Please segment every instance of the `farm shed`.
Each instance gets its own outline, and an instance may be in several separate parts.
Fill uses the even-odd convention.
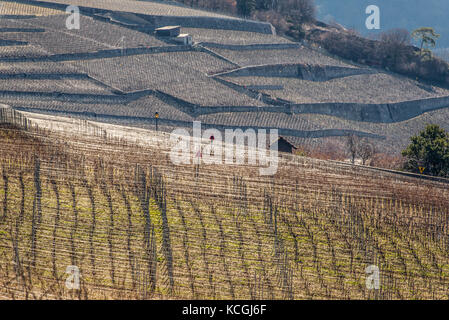
[[[163,27],[158,28],[155,30],[157,36],[168,37],[176,37],[180,35],[181,26],[165,26]]]
[[[193,43],[193,39],[191,35],[187,34],[181,34],[174,38],[175,42],[176,41],[183,44],[184,45],[192,45]]]
[[[292,152],[298,148],[292,143],[285,138],[281,136],[280,136],[277,142],[278,144],[278,150],[279,152],[294,153]]]

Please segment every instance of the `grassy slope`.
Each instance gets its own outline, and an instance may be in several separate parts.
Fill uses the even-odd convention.
[[[47,135],[36,137],[15,130],[1,129],[0,134],[0,217],[0,294],[5,298],[56,298],[268,298],[381,298],[446,298],[449,279],[447,220],[447,185],[406,178],[302,158],[283,158],[279,172],[272,178],[260,178],[256,167],[203,166],[195,179],[193,166],[174,167],[167,159],[168,144],[163,141],[149,148],[108,143],[80,137]],[[365,266],[378,264],[381,274],[381,290],[377,292],[365,289]],[[65,290],[67,265],[78,265],[82,274],[81,291]],[[41,215],[37,199],[36,167],[35,154],[40,159]],[[147,190],[150,197],[141,203],[138,190]],[[145,172],[146,187],[142,188],[142,177],[139,172]],[[33,224],[35,232],[35,248],[33,252]],[[151,244],[145,246],[146,235]],[[23,176],[23,194],[20,180]]]

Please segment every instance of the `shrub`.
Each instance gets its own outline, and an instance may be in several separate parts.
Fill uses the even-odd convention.
[[[401,156],[397,156],[389,154],[381,153],[376,153],[371,160],[370,165],[374,167],[389,169],[394,170],[399,170],[403,168],[405,159]]]
[[[274,10],[258,10],[253,13],[253,18],[257,20],[268,22],[272,24],[276,29],[278,33],[283,34],[289,30],[290,26],[285,19],[283,15],[282,15],[278,12]]]
[[[413,46],[409,45],[409,38],[404,31],[397,30],[393,30],[381,36],[381,40],[370,40],[359,36],[353,33],[329,31],[312,32],[307,36],[308,40],[318,43],[329,52],[345,59],[370,66],[386,68],[389,70],[421,80],[434,81],[442,83],[449,83],[449,64],[435,56],[425,57],[419,54],[420,49]]]
[[[285,0],[279,4],[278,9],[280,13],[290,18],[294,25],[299,25],[301,24],[315,21],[316,9],[315,4],[313,0]]]

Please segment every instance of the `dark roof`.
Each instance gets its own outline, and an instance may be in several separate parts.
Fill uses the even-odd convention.
[[[278,140],[278,142],[279,144],[279,141],[283,141],[292,147],[292,148],[297,149],[297,148],[293,142],[289,139],[286,138],[282,136],[280,136]]]
[[[156,31],[161,30],[171,30],[178,29],[180,28],[179,24],[178,26],[166,26],[158,28],[156,28]]]

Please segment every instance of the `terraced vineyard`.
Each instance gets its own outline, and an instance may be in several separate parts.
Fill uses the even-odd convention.
[[[103,299],[449,299],[449,188],[446,180],[336,162],[328,162],[282,154],[275,176],[260,176],[256,165],[173,165],[169,154],[175,141],[164,131],[192,127],[192,121],[202,121],[203,128],[279,129],[279,133],[302,146],[345,148],[343,139],[351,133],[369,139],[378,151],[394,154],[401,150],[410,138],[428,122],[449,126],[449,90],[336,58],[309,42],[298,42],[276,35],[271,25],[155,1],[77,0],[6,0],[0,8],[0,238],[0,297],[7,299]],[[156,27],[178,25],[193,37],[193,44],[188,46],[154,34]],[[66,29],[66,9],[67,5],[80,5],[81,29]],[[367,267],[374,265],[380,269],[380,289],[367,288]],[[65,284],[74,265],[81,273],[80,289],[69,289]]]
[[[298,47],[300,48],[283,49],[279,49],[239,50],[233,50],[217,48],[210,48],[215,52],[242,66],[263,65],[290,63],[299,63],[317,65],[322,64],[320,65],[341,66],[350,67],[351,65],[327,56],[306,47]]]
[[[381,103],[391,103],[400,102],[406,100],[413,100],[419,97],[424,97],[429,98],[448,95],[448,90],[441,88],[421,85],[417,82],[405,78],[399,79],[390,75],[382,73],[375,74],[358,75],[330,80],[325,82],[316,82],[297,79],[286,78],[248,77],[233,77],[228,79],[241,85],[280,86],[284,90],[261,90],[265,93],[296,103],[349,102],[372,104]]]
[[[409,137],[424,127],[428,119],[448,130],[447,114],[449,103],[449,93],[446,88],[428,84],[375,68],[371,68],[335,57],[310,41],[295,42],[286,37],[278,35],[270,24],[189,8],[169,2],[128,0],[124,1],[4,0],[2,8],[0,51],[0,102],[20,111],[65,116],[150,129],[155,129],[154,114],[158,111],[160,128],[168,131],[178,127],[191,128],[193,121],[203,121],[204,126],[222,130],[239,126],[250,126],[255,129],[277,128],[281,134],[309,149],[331,139],[338,139],[349,134],[370,138],[379,153],[397,153],[405,147]],[[156,36],[155,28],[180,24],[182,33],[191,34],[193,45],[184,45],[169,38]],[[80,5],[80,29],[66,29],[67,5]],[[339,144],[341,153],[345,145]]]
[[[20,3],[11,3],[4,1],[6,2],[2,2],[2,5],[0,9],[0,13],[3,15],[28,15],[45,16],[62,14],[65,12],[58,10],[47,8],[37,7],[37,6]]]
[[[448,192],[447,183],[433,181],[339,163],[282,155],[276,176],[260,177],[256,166],[201,165],[197,174],[193,165],[174,166],[169,159],[170,141],[165,133],[96,124],[98,137],[77,131],[74,120],[60,118],[61,123],[45,120],[47,128],[64,128],[64,131],[35,130],[27,131],[5,124],[0,131],[0,247],[0,293],[3,298],[64,298],[87,299],[109,298],[158,299],[350,299],[447,299],[449,281]],[[81,290],[70,290],[65,287],[66,267],[76,265],[81,273]],[[381,286],[379,290],[367,290],[365,267],[375,265],[380,268]]]

